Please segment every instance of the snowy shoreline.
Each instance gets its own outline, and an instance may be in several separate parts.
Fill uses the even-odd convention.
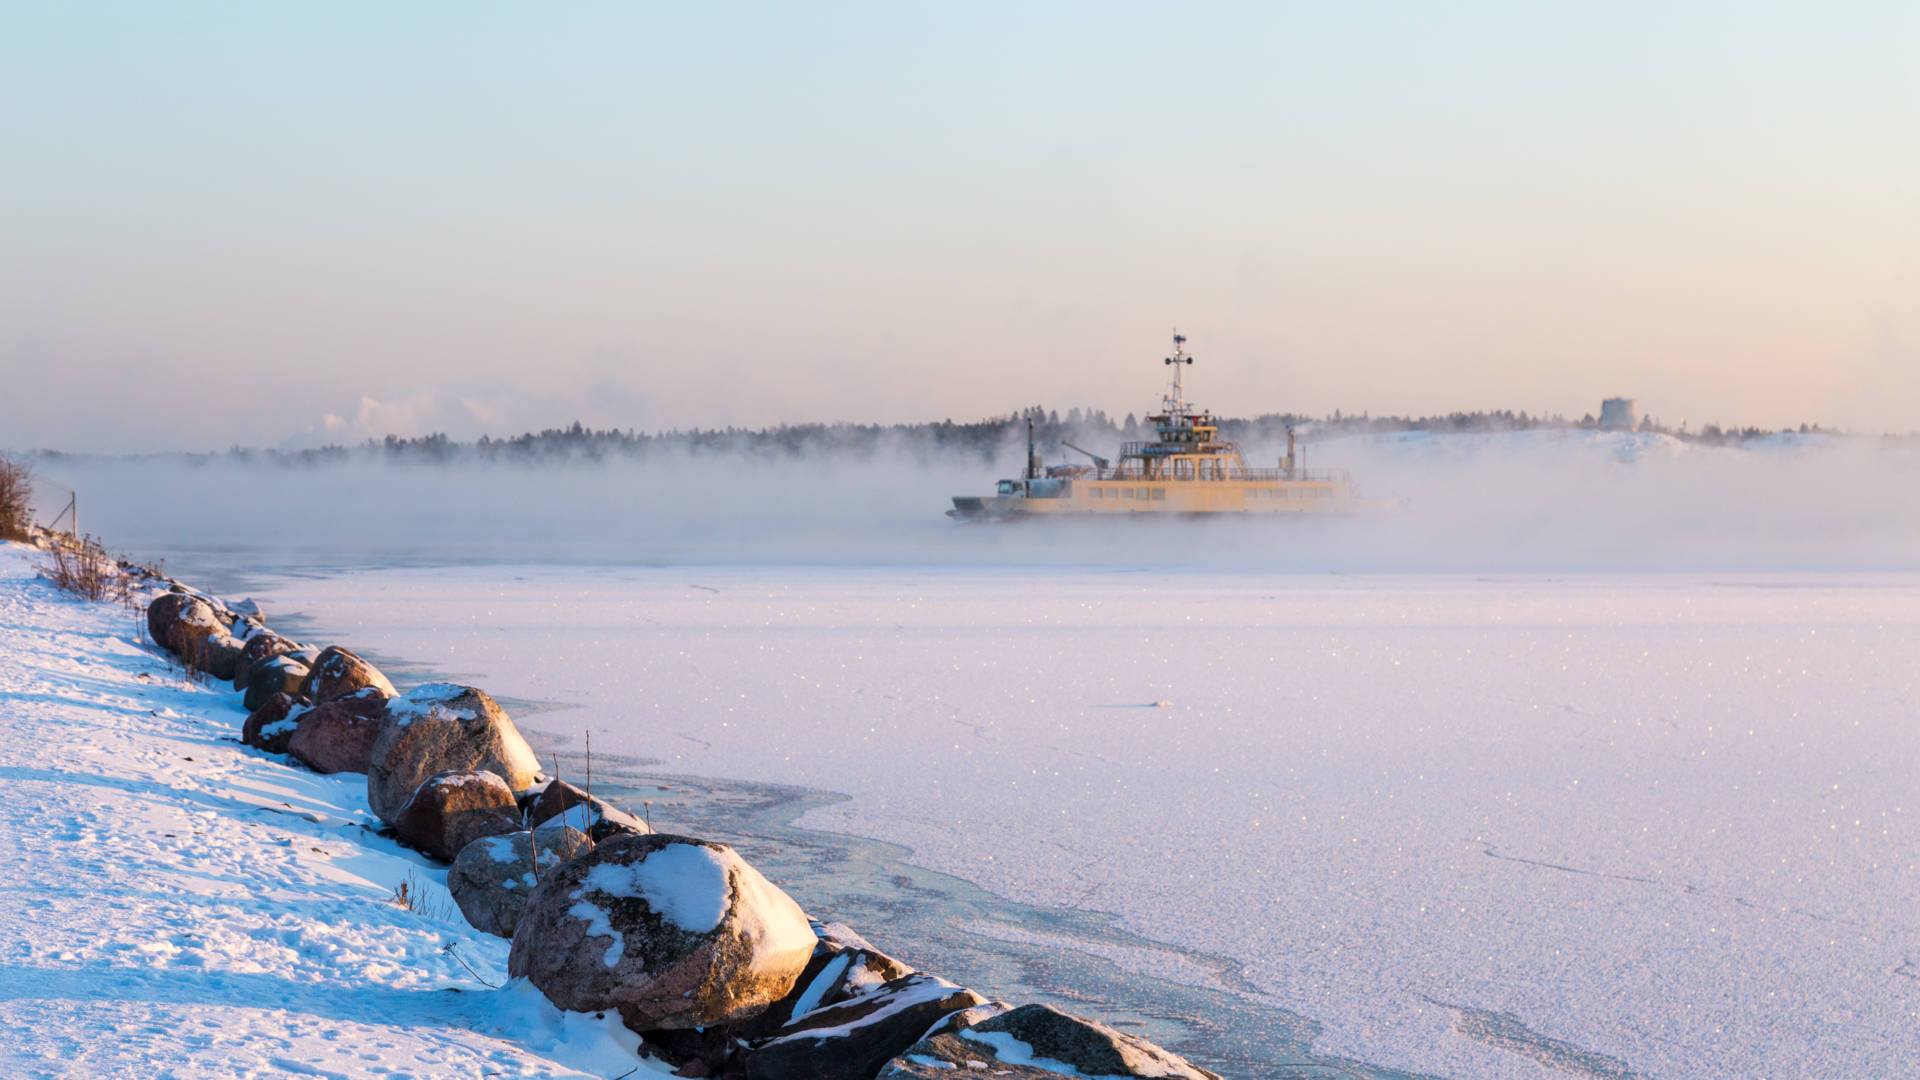
[[[564,749],[593,730],[597,788],[623,742],[606,734],[616,716],[642,755],[671,759],[637,771],[683,790],[655,800],[655,822],[740,843],[753,861],[800,893],[817,884],[831,903],[801,898],[935,971],[996,992],[1060,991],[1104,1018],[1167,1021],[1156,1036],[1228,1075],[1270,1075],[1267,1065],[1393,1076],[1354,1057],[1431,1075],[1535,1077],[1563,1070],[1718,1076],[1714,1061],[1849,1060],[1869,1074],[1906,1044],[1907,979],[1877,962],[1911,939],[1900,776],[1910,777],[1916,581],[1911,575],[1722,575],[1712,578],[1391,581],[1054,575],[1042,617],[1005,643],[992,679],[973,669],[925,686],[915,680],[980,647],[968,627],[1031,593],[1031,575],[769,570],[502,568],[325,573],[264,594],[270,609],[306,612],[317,638],[373,643],[390,655],[428,656],[528,701],[563,701],[585,711],[526,714]],[[995,785],[985,767],[1068,762],[1031,756],[1038,732],[1072,752],[1063,722],[1097,740],[1102,757],[1054,782],[1060,796],[1095,795],[1159,744],[1140,725],[1175,726],[1191,745],[1167,766],[1227,769],[1205,784],[1226,791],[1317,746],[1332,756],[1288,782],[1301,806],[1347,805],[1373,784],[1407,799],[1369,803],[1368,834],[1398,838],[1398,846],[1314,862],[1309,829],[1261,834],[1273,871],[1241,861],[1223,881],[1270,891],[1271,919],[1112,924],[1085,911],[1012,904],[1002,888],[1053,889],[1064,879],[1019,820],[1019,803],[967,798]],[[1256,642],[1229,673],[1265,672],[1265,651],[1315,652],[1312,712],[1326,719],[1249,741],[1304,704],[1245,714],[1264,684],[1224,681],[1200,663],[1183,683],[1148,694],[1137,670],[1089,683],[1116,635],[1196,642],[1208,659],[1231,660],[1235,641]],[[975,770],[943,793],[924,769],[850,770],[871,756],[823,737],[853,702],[886,729],[893,762]],[[1122,797],[1076,805],[1076,816],[1101,826],[1056,838],[1091,847],[1140,833],[1128,816],[1163,805]],[[1215,1013],[1229,995],[1187,995],[1149,961],[1251,984],[1272,1009]],[[1282,934],[1356,922],[1369,937],[1334,937],[1338,955],[1270,947]],[[947,845],[892,842],[889,807],[904,825],[958,824]],[[944,755],[945,714],[986,725],[966,758]],[[792,778],[847,780],[856,800],[831,800],[780,784]],[[1176,712],[1111,712],[1129,693],[1176,700]],[[1525,802],[1458,805],[1487,777]],[[1109,859],[1101,876],[1152,886],[1152,867]],[[1127,976],[1153,990],[1144,1017],[1118,1007]],[[1490,845],[1464,845],[1448,831],[1485,814]],[[1715,995],[1771,970],[1772,997]],[[1447,889],[1463,891],[1461,919],[1426,904]],[[1168,606],[1206,614],[1205,626],[1162,625]],[[1339,897],[1314,886],[1321,869],[1348,876]],[[744,676],[812,677],[790,689]],[[1197,1021],[1196,1044],[1174,1034],[1183,1015]],[[1264,932],[1221,948],[1218,930]],[[1037,705],[1004,694],[1049,685]],[[1192,831],[1205,803],[1177,805]],[[867,888],[906,869],[897,892]],[[981,845],[1000,860],[971,872]]]
[[[198,684],[144,645],[133,614],[67,597],[36,576],[31,548],[0,545],[0,657],[0,772],[9,779],[16,811],[2,824],[9,887],[21,899],[0,912],[10,992],[0,1003],[0,1021],[11,1034],[0,1054],[0,1072],[26,1077],[179,1076],[214,1078],[296,1073],[355,1078],[486,1073],[544,1077],[610,1076],[633,1068],[638,1040],[617,1023],[562,1013],[525,984],[504,992],[507,943],[467,927],[426,859],[377,834],[360,784],[294,769],[239,745],[233,694]],[[423,897],[411,911],[393,902],[403,882]]]
[[[0,652],[21,659],[0,682],[0,699],[63,703],[52,719],[66,728],[88,726],[105,736],[81,749],[111,763],[132,757],[166,763],[138,776],[116,775],[115,768],[13,769],[18,788],[31,794],[36,784],[87,781],[132,795],[143,805],[115,808],[114,820],[148,826],[135,868],[144,877],[172,876],[191,880],[177,895],[220,900],[203,913],[182,901],[149,895],[132,904],[133,891],[72,887],[73,917],[55,921],[51,947],[36,951],[31,933],[15,934],[30,943],[16,951],[26,958],[78,965],[73,970],[45,970],[0,1015],[37,1034],[6,1053],[33,1076],[94,1075],[154,1064],[192,1062],[192,1075],[252,1075],[256,1067],[333,1076],[396,1075],[395,1061],[410,1055],[436,1073],[461,1057],[446,1050],[465,1031],[485,1036],[475,1067],[488,1074],[629,1076],[642,1071],[669,1072],[657,1046],[630,1032],[610,1010],[589,1015],[557,1011],[526,979],[507,979],[504,940],[468,929],[447,893],[442,864],[399,842],[368,809],[351,772],[330,775],[285,768],[285,758],[232,745],[259,740],[281,723],[254,731],[260,713],[249,718],[244,740],[235,740],[233,699],[147,647],[139,630],[142,594],[120,608],[66,597],[39,577],[31,549],[9,544],[0,551],[0,613],[6,617]],[[184,1015],[142,1029],[151,1038],[131,1040],[122,1056],[82,1053],[50,1014],[79,1008],[80,993],[36,995],[30,991],[86,981],[114,960],[93,957],[59,938],[91,919],[102,902],[131,917],[118,923],[128,940],[107,945],[114,958],[138,957],[149,970],[136,975],[113,970],[107,984],[123,994],[93,992],[87,1004],[110,1015],[150,1010],[154,997],[143,983],[173,978],[176,964],[206,976],[206,993],[168,1002]],[[1084,1024],[1035,1006],[1010,1012],[1004,1004],[929,1029],[921,1039],[929,1050],[891,1065],[887,1075],[913,1075],[998,1053],[1005,1064],[1031,1063],[1051,1075],[1082,1075],[1071,1068],[1038,1056],[1018,1037],[986,1031],[1051,1031],[1061,1024]],[[800,1020],[801,1013],[839,1014],[815,1004],[793,1010],[793,1028],[809,1026],[868,1054],[875,1038],[915,1037],[862,1034],[886,1027],[880,1018],[916,1000],[904,989],[897,1005],[878,987],[833,997],[848,1020]],[[243,990],[239,1007],[266,1001],[276,1034],[194,1015],[202,1009],[225,1007],[234,982],[269,980],[303,967],[305,993]],[[1084,1025],[1081,1030],[1104,1032],[1147,1075],[1201,1076],[1183,1063],[1128,1035]],[[210,851],[250,868],[244,879],[212,877],[222,885],[241,885],[251,900],[236,902],[230,890],[192,879],[206,872]],[[251,921],[274,925],[270,936],[283,954],[264,964],[260,948],[234,948],[235,929]],[[445,1008],[413,1001],[400,1011],[380,996],[419,990],[424,979],[432,990],[475,995]],[[24,859],[45,867],[70,862],[93,870],[99,864],[49,851],[41,829],[42,845],[22,844]],[[948,989],[980,1005],[986,1000],[938,979],[914,975],[899,981],[936,991],[945,1010]],[[154,837],[176,799],[209,808],[191,812],[192,820]],[[112,723],[113,715],[133,713],[150,702],[146,730],[134,733]],[[89,820],[75,801],[37,797],[35,806]],[[365,999],[364,1008],[318,1008],[313,998],[335,999],[342,990]],[[371,964],[342,940],[372,938],[384,962]],[[13,747],[40,744],[44,759],[59,759],[57,740],[14,738]],[[49,718],[30,708],[14,721],[17,736]],[[52,838],[99,848],[98,832],[68,832]],[[350,1026],[380,1027],[399,1018],[399,1032],[357,1033]],[[86,682],[89,691],[61,698],[61,682]],[[822,991],[817,982],[792,988],[804,1003]],[[58,644],[52,649],[36,648],[32,637],[51,630]],[[315,938],[330,943],[317,964],[306,943]],[[746,1064],[786,1048],[777,1037]],[[903,1016],[916,1032],[926,1024],[917,1011]],[[330,885],[349,885],[346,898],[326,896]],[[218,1027],[220,1038],[179,1032]],[[388,734],[408,725],[405,718],[389,721]],[[152,930],[167,935],[165,940],[137,940]],[[876,1070],[899,1049],[873,1058]],[[815,927],[827,943],[837,931]],[[414,921],[429,924],[424,942]],[[346,1035],[354,1050],[334,1046]],[[29,882],[37,896],[53,891]],[[369,904],[384,909],[368,919]],[[394,699],[390,711],[413,699]],[[877,1007],[874,1020],[858,1018]]]

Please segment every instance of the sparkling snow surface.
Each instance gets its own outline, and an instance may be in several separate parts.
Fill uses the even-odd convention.
[[[187,681],[140,641],[138,617],[120,607],[69,600],[31,574],[32,555],[17,545],[0,544],[0,774],[9,786],[0,823],[0,1076],[220,1080],[297,1075],[351,1078],[662,1075],[665,1068],[636,1059],[637,1040],[613,1018],[559,1012],[525,981],[505,979],[507,943],[469,928],[444,889],[444,872],[372,833],[360,776],[319,776],[238,744],[238,695]],[[414,911],[392,902],[403,882],[418,900]]]
[[[1660,1077],[1900,1075],[1920,1059],[1920,575],[1357,576],[957,569],[487,568],[379,571],[283,581],[263,599],[269,612],[301,612],[346,644],[424,661],[500,696],[579,705],[521,721],[564,738],[591,730],[596,751],[662,758],[661,771],[814,786],[851,795],[802,822],[908,845],[915,860],[1020,900],[1112,912],[1142,936],[1233,958],[1264,998],[1324,1025],[1316,1051],[1457,1077],[1549,1077],[1540,1045],[1563,1046],[1561,1060]]]

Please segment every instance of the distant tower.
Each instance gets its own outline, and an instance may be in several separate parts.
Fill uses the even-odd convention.
[[[1599,426],[1602,430],[1635,430],[1638,425],[1635,400],[1621,397],[1605,399],[1602,404]]]

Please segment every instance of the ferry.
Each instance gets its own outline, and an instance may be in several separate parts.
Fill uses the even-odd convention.
[[[1219,422],[1207,411],[1185,401],[1182,372],[1195,361],[1185,350],[1186,338],[1175,332],[1173,354],[1163,361],[1172,370],[1170,390],[1163,395],[1161,411],[1147,417],[1157,438],[1123,444],[1115,461],[1067,443],[1063,445],[1088,457],[1092,463],[1045,466],[1034,445],[1033,423],[1029,418],[1026,466],[1020,478],[999,480],[992,496],[956,496],[948,515],[961,522],[1030,520],[1066,516],[1113,515],[1338,515],[1376,513],[1398,509],[1401,500],[1357,495],[1345,470],[1309,471],[1297,462],[1294,430],[1289,427],[1287,451],[1274,468],[1248,466],[1234,443],[1219,438]]]

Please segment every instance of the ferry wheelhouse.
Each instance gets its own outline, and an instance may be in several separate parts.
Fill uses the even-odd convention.
[[[1194,360],[1185,350],[1186,337],[1175,333],[1173,354],[1163,361],[1171,370],[1171,385],[1158,412],[1148,417],[1157,438],[1124,443],[1114,461],[1069,444],[1064,445],[1087,456],[1092,463],[1045,466],[1035,450],[1030,420],[1026,466],[1021,477],[1000,480],[993,496],[956,496],[949,515],[960,521],[1007,520],[1043,515],[1175,514],[1180,515],[1279,515],[1367,513],[1393,508],[1397,500],[1356,496],[1345,470],[1311,471],[1299,466],[1294,432],[1289,428],[1287,451],[1274,468],[1249,466],[1234,443],[1220,438],[1218,421],[1206,410],[1188,404],[1183,395],[1183,372]]]

